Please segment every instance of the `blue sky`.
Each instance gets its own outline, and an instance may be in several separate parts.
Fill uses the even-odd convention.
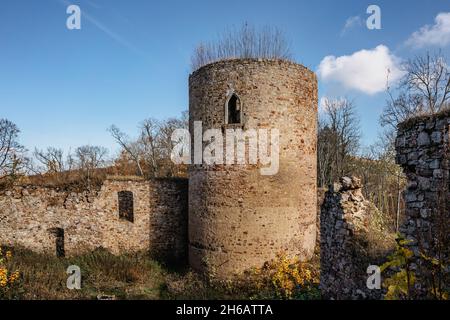
[[[45,0],[40,1],[2,0],[0,6],[0,118],[9,118],[21,128],[21,142],[28,148],[53,146],[68,149],[84,144],[104,145],[113,151],[118,149],[106,129],[113,123],[132,136],[139,122],[148,117],[162,118],[177,116],[188,107],[188,81],[191,53],[199,42],[212,40],[227,27],[238,26],[246,21],[256,26],[271,24],[285,31],[291,42],[295,60],[319,73],[319,96],[347,96],[355,101],[360,115],[364,145],[373,142],[379,130],[378,119],[386,98],[384,91],[368,92],[358,85],[372,79],[372,74],[360,74],[354,79],[348,69],[353,62],[371,64],[371,57],[393,64],[428,50],[442,49],[447,56],[450,51],[450,30],[436,20],[437,14],[450,12],[450,1],[366,1],[362,0],[324,1],[203,1],[85,0],[79,1]],[[368,15],[365,10],[371,3],[381,7],[382,30],[368,30],[365,26]],[[81,9],[81,30],[67,30],[67,3],[79,5]],[[431,35],[443,41],[430,40]]]

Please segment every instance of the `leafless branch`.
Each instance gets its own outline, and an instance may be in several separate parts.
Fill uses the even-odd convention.
[[[239,28],[234,28],[223,33],[218,37],[217,41],[208,43],[200,43],[195,50],[191,59],[192,69],[195,70],[206,64],[219,60],[237,58],[257,58],[280,59],[291,59],[290,47],[283,32],[276,28],[265,26],[260,29],[258,29],[245,23]]]

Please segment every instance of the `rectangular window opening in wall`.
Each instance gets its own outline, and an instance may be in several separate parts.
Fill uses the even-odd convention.
[[[52,228],[48,230],[55,238],[55,248],[56,256],[59,257],[65,257],[64,234],[64,229],[62,228]]]
[[[133,197],[133,193],[130,191],[120,191],[118,193],[119,215],[119,219],[124,219],[131,222],[134,222],[134,210]]]

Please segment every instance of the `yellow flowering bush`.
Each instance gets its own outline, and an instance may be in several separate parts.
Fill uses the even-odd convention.
[[[4,253],[0,246],[0,298],[7,296],[8,292],[16,285],[20,277],[19,271],[17,270],[13,272],[9,270],[8,266],[8,262],[10,262],[12,258],[12,254],[9,250]]]
[[[257,290],[261,292],[268,291],[273,292],[277,298],[286,299],[317,299],[321,297],[318,289],[319,281],[319,272],[309,263],[301,263],[298,258],[291,259],[284,253],[279,253],[276,258],[271,261],[266,263],[263,268],[253,269],[251,277],[253,280]]]
[[[314,285],[318,285],[319,281],[318,275],[308,264],[300,262],[298,258],[290,259],[283,253],[277,255],[277,259],[271,261],[264,266],[265,271],[269,273],[272,284],[278,297],[286,299],[289,299],[302,296],[302,292],[308,291],[309,288]]]

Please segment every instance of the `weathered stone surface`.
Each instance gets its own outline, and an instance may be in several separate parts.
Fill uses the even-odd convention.
[[[418,136],[417,141],[419,146],[425,146],[430,144],[430,138],[427,132],[422,131]]]
[[[321,273],[320,286],[322,296],[327,299],[377,299],[381,297],[381,290],[369,290],[366,285],[368,266],[376,263],[368,253],[368,233],[374,230],[369,230],[369,214],[376,210],[372,204],[365,200],[361,191],[361,180],[355,177],[342,177],[340,188],[331,188],[326,194],[321,209],[320,219],[321,223]],[[377,245],[373,242],[372,247]]]
[[[431,273],[432,269],[423,257],[434,258],[448,262],[450,245],[449,182],[449,138],[450,110],[435,115],[413,118],[399,125],[396,147],[397,153],[397,162],[402,166],[407,177],[409,186],[404,192],[404,197],[406,201],[406,224],[400,228],[406,239],[411,240],[410,246],[415,255],[413,262],[416,281],[413,294],[418,298],[430,296],[431,285],[436,276]],[[449,289],[450,283],[442,283]],[[416,157],[419,161],[413,161]],[[416,154],[421,157],[412,156]]]
[[[17,187],[0,196],[0,243],[23,246],[39,252],[56,253],[55,236],[51,231],[57,228],[64,229],[64,252],[69,256],[102,247],[114,253],[143,250],[148,250],[153,254],[166,258],[185,259],[187,244],[187,181],[179,179],[130,180],[110,179],[105,181],[98,192],[69,193],[41,187]],[[119,218],[118,207],[118,195],[119,191],[130,191],[133,195],[134,222]]]
[[[362,187],[361,183],[361,179],[360,179],[356,177],[343,177],[340,179],[341,185],[341,189],[342,191],[351,190],[356,190],[361,188]],[[353,194],[355,193],[350,193]]]
[[[224,278],[252,267],[261,267],[265,262],[274,258],[278,252],[285,251],[289,255],[306,259],[312,256],[315,244],[316,230],[316,203],[317,199],[316,172],[317,81],[315,74],[302,66],[291,62],[275,60],[240,59],[222,61],[204,66],[191,75],[189,81],[189,99],[190,127],[192,134],[194,121],[202,121],[204,130],[212,128],[222,130],[233,127],[225,123],[225,108],[228,95],[232,91],[240,97],[244,120],[241,129],[278,129],[280,133],[280,156],[278,174],[271,176],[262,176],[259,170],[263,165],[224,166],[220,165],[194,165],[190,167],[189,190],[189,257],[191,266],[196,270]]]

